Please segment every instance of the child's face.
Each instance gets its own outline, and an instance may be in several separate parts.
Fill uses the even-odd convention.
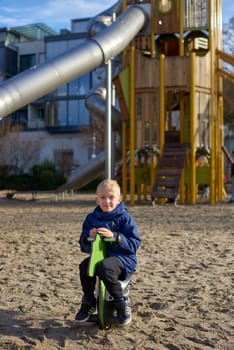
[[[98,191],[96,199],[96,202],[100,207],[103,212],[109,212],[113,211],[116,207],[121,201],[121,196],[118,191],[116,191],[113,189],[100,189],[102,190]]]

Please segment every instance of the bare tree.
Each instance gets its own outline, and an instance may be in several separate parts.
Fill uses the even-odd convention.
[[[0,123],[0,165],[6,165],[5,152],[4,152],[6,140],[8,134],[10,130],[10,120],[6,118],[4,118]]]
[[[9,166],[13,171],[22,173],[29,171],[29,169],[39,161],[40,149],[44,139],[39,138],[32,139],[28,137],[26,132],[22,132],[22,128],[18,125],[9,127],[9,124],[5,129],[1,129],[0,138],[0,164]]]

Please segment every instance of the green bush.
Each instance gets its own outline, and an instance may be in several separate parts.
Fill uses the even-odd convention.
[[[54,164],[46,160],[42,165],[33,166],[32,170],[31,175],[26,174],[20,175],[10,175],[6,173],[0,175],[0,189],[9,189],[21,191],[34,190],[54,190],[66,182],[66,178],[57,170],[55,164]]]

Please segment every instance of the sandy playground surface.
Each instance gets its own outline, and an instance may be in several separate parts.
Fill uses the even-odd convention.
[[[131,292],[133,322],[125,328],[112,328],[108,330],[100,330],[96,324],[74,326],[72,321],[80,305],[81,293],[78,274],[78,265],[85,255],[80,252],[77,243],[83,219],[94,206],[94,195],[78,194],[74,197],[56,201],[49,199],[28,200],[23,199],[9,200],[4,197],[0,198],[1,236],[0,323],[0,350],[53,350],[57,349],[74,350],[94,349],[117,350],[151,349],[162,350],[234,350],[233,287],[232,283],[234,255],[233,243],[234,227],[234,205],[223,202],[219,204],[179,205],[157,205],[153,207],[149,204],[128,206],[138,225],[142,238],[142,244],[138,254],[138,268],[132,279]]]

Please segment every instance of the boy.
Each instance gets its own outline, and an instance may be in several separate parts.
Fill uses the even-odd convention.
[[[104,180],[97,186],[96,197],[96,201],[97,205],[93,212],[88,214],[83,224],[82,232],[79,240],[80,246],[82,252],[90,253],[91,249],[91,244],[87,239],[88,237],[95,238],[98,233],[101,237],[114,238],[114,242],[107,242],[106,252],[107,256],[102,262],[98,264],[96,271],[96,275],[102,279],[109,293],[113,297],[117,313],[117,321],[119,325],[127,325],[131,320],[131,310],[128,304],[128,300],[123,297],[122,289],[119,280],[123,280],[134,271],[137,264],[136,256],[136,252],[140,245],[140,236],[135,222],[125,207],[122,201],[120,187],[115,180]],[[80,279],[83,291],[82,305],[76,316],[76,320],[80,322],[84,322],[88,320],[91,314],[95,312],[96,306],[96,299],[94,293],[95,291],[96,277],[88,277],[88,271],[89,257],[80,263]]]

